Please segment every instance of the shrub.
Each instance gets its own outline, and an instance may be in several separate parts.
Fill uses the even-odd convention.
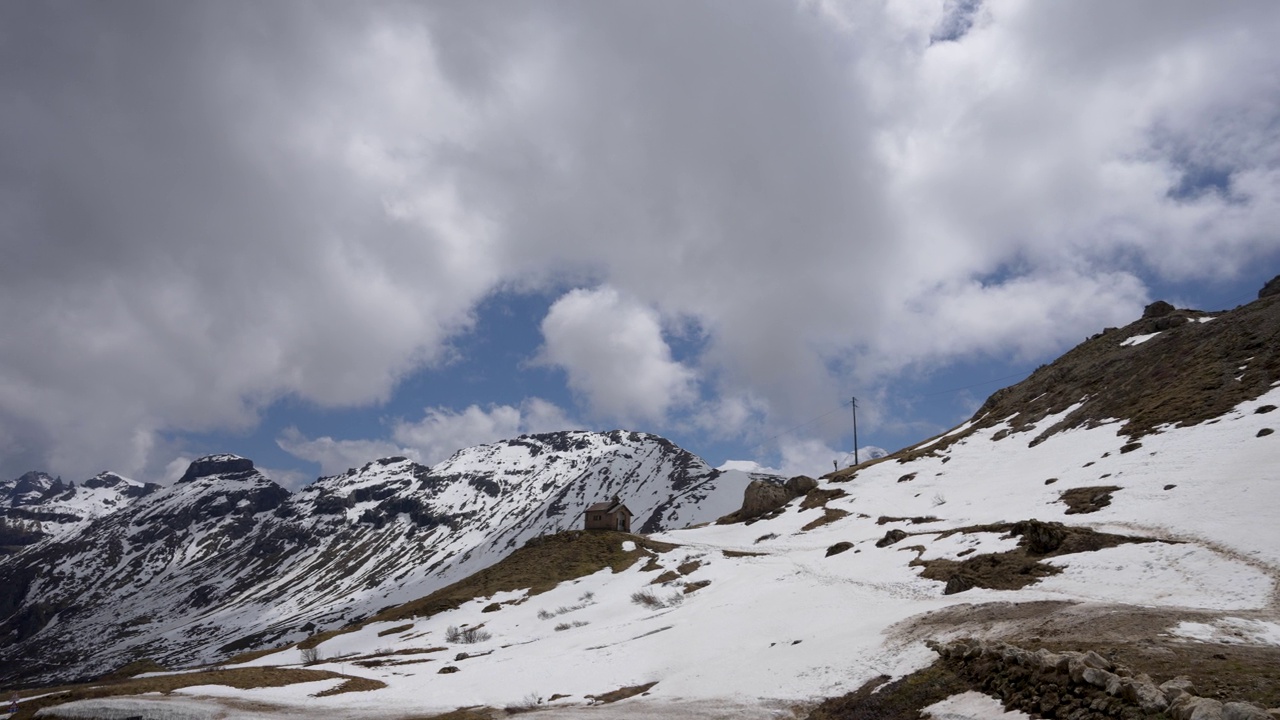
[[[636,604],[653,609],[664,607],[662,600],[652,591],[647,589],[635,592],[631,596],[631,601]]]
[[[315,664],[321,661],[323,657],[318,647],[302,648],[301,653],[302,662],[307,665]]]
[[[464,628],[460,629],[456,626],[450,626],[446,631],[446,642],[453,643],[472,644],[484,641],[492,638],[492,634],[484,630],[480,626]]]
[[[531,693],[520,701],[504,708],[508,714],[515,714],[532,711],[543,703],[543,699],[535,693]]]
[[[548,620],[560,615],[566,614],[586,607],[594,603],[594,593],[589,591],[583,594],[579,599],[580,603],[576,605],[570,606],[563,605],[559,607],[553,612],[543,609],[539,610],[537,617],[543,620]]]
[[[571,623],[559,623],[554,629],[557,631],[562,631],[577,627],[581,627],[590,623],[583,621],[575,621]]]
[[[677,606],[682,604],[684,600],[684,595],[680,592],[676,592],[665,598],[661,598],[651,590],[645,589],[631,594],[631,601],[636,604],[652,609],[658,609]]]

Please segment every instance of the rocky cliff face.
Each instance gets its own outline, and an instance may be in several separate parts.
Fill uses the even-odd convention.
[[[48,680],[94,674],[146,656],[167,663],[211,661],[232,653],[301,638],[315,629],[337,625],[427,593],[496,561],[532,537],[578,526],[584,506],[617,493],[625,499],[645,533],[713,519],[736,507],[749,478],[745,473],[716,471],[697,457],[654,435],[616,431],[608,433],[567,432],[528,436],[463,450],[445,462],[430,468],[403,458],[385,458],[338,476],[322,478],[293,495],[257,471],[249,459],[223,454],[198,459],[174,486],[150,490],[104,474],[74,490],[81,492],[115,490],[120,505],[66,534],[41,540],[0,561],[0,618],[0,680]],[[24,483],[23,498],[35,498],[33,480]],[[54,478],[36,478],[51,489]]]

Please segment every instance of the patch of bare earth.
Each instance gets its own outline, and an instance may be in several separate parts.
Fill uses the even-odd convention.
[[[1138,537],[1098,532],[1088,528],[1069,526],[1054,522],[1042,522],[1034,519],[1019,522],[966,527],[943,532],[940,538],[957,533],[1006,533],[1019,538],[1018,548],[1004,552],[975,555],[960,560],[944,559],[913,559],[909,565],[923,568],[921,577],[945,583],[944,594],[954,594],[977,587],[1001,590],[1021,589],[1044,577],[1060,573],[1061,568],[1040,561],[1044,559],[1077,553],[1094,551],[1129,543],[1155,542],[1153,538]],[[898,535],[904,538],[910,535],[900,530]],[[909,548],[922,552],[924,547]]]

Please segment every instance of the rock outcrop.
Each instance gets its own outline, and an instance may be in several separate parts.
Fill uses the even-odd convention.
[[[794,499],[805,495],[818,487],[818,481],[810,477],[801,475],[793,477],[784,482],[780,482],[775,478],[755,478],[745,487],[742,507],[733,513],[720,518],[717,522],[721,524],[753,520],[778,510]]]

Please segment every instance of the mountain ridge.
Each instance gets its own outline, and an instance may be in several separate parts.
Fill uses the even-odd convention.
[[[712,519],[737,502],[751,474],[716,470],[664,438],[646,433],[569,431],[521,437],[466,449],[430,468],[404,458],[386,458],[313,482],[293,494],[258,471],[249,459],[223,453],[196,459],[176,484],[145,493],[67,535],[43,539],[0,562],[0,571],[9,581],[0,592],[0,674],[8,679],[70,677],[105,664],[119,666],[143,656],[168,662],[208,661],[347,622],[433,590],[496,561],[531,537],[578,526],[584,505],[615,493],[624,494],[646,529],[659,530]],[[22,662],[24,651],[44,646],[45,667]],[[88,647],[82,638],[95,638],[111,649]]]

